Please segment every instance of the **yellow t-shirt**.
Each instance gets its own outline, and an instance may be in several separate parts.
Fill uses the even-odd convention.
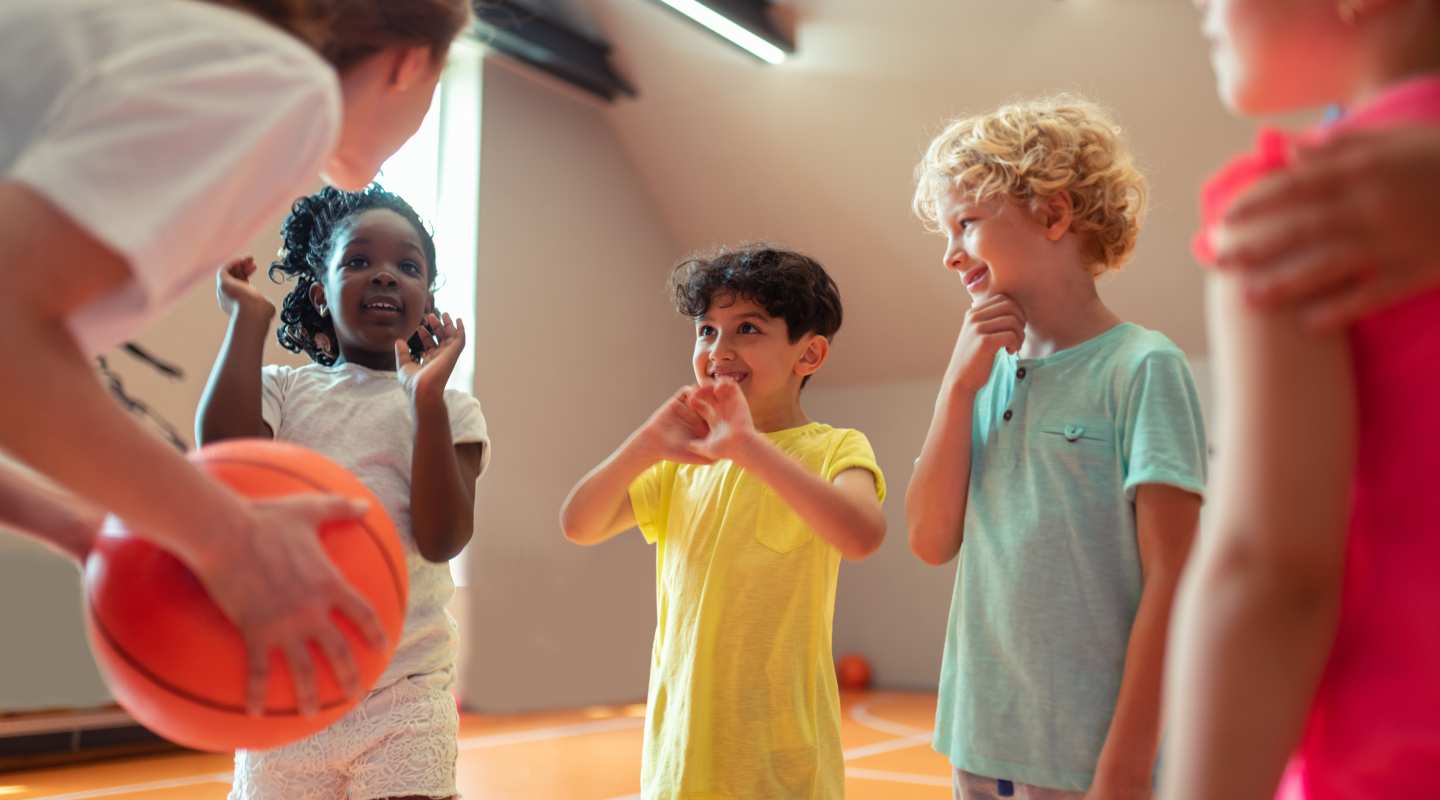
[[[840,553],[818,535],[767,485],[726,460],[705,467],[660,461],[629,487],[633,513],[646,540],[657,545],[657,626],[652,655],[642,773],[642,796],[648,800],[730,800],[760,798],[842,798],[843,760],[839,737],[839,702],[830,641]],[[827,481],[854,467],[873,472],[882,502],[885,484],[868,439],[858,431],[812,423],[766,435],[773,444]]]

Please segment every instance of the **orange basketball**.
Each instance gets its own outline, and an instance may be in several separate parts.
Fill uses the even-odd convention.
[[[868,688],[872,679],[871,667],[867,659],[860,655],[854,654],[848,654],[841,657],[836,664],[837,681],[840,689],[851,690],[860,690]]]
[[[251,717],[245,711],[246,657],[240,632],[210,599],[197,580],[177,558],[116,526],[99,535],[85,566],[87,632],[97,661],[116,700],[138,721],[158,734],[190,748],[213,751],[274,748],[321,730],[345,714],[360,698],[346,699],[322,652],[312,644],[320,712],[311,718],[299,714],[288,665],[277,649],[272,655],[263,715]],[[265,440],[236,440],[202,448],[190,458],[201,469],[247,498],[265,498],[301,493],[329,493],[364,499],[370,504],[367,514],[357,521],[325,524],[317,531],[326,552],[344,577],[372,604],[387,634],[390,650],[372,649],[346,617],[334,616],[352,648],[362,687],[372,686],[388,664],[401,634],[407,602],[408,578],[403,545],[379,500],[353,475],[335,463],[303,447]]]

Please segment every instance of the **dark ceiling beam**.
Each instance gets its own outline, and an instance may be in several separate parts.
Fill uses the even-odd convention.
[[[473,33],[477,39],[496,50],[608,101],[612,101],[618,96],[634,97],[637,90],[614,70],[609,61],[610,45],[593,40],[563,23],[527,8],[512,0],[474,0],[475,18]]]

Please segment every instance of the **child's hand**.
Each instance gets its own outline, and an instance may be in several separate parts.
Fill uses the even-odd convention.
[[[998,294],[983,300],[967,309],[947,373],[946,381],[971,394],[977,393],[989,379],[996,354],[1002,347],[1013,353],[1018,351],[1025,339],[1025,316],[1023,310],[1008,296]]]
[[[712,460],[733,459],[746,443],[757,435],[745,396],[735,381],[728,378],[723,378],[698,388],[690,395],[689,405],[704,421],[710,430],[703,439],[690,444],[693,451]]]
[[[1261,306],[1297,305],[1308,322],[1321,329],[1339,328],[1369,313],[1440,284],[1440,227],[1433,222],[1433,187],[1440,183],[1440,138],[1431,126],[1344,133],[1321,145],[1301,149],[1296,166],[1261,180],[1232,204],[1215,238],[1218,268],[1246,271],[1246,293]]]
[[[274,315],[275,305],[248,281],[258,268],[251,256],[229,262],[217,272],[217,298],[221,311],[230,316],[234,316],[237,311],[245,315],[269,317]]]
[[[696,391],[696,387],[685,387],[674,394],[650,417],[637,433],[636,440],[646,454],[656,460],[666,460],[678,463],[709,464],[714,460],[696,452],[694,445],[710,434],[709,426],[690,405],[691,395]]]
[[[416,361],[406,340],[397,340],[394,345],[397,363],[397,376],[410,394],[412,400],[443,398],[444,389],[465,345],[465,331],[461,320],[452,320],[448,313],[440,316],[430,312],[415,333],[420,337],[423,352],[420,361]]]

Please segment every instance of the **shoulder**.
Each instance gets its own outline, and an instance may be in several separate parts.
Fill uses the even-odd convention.
[[[1189,363],[1187,356],[1171,339],[1161,332],[1145,328],[1133,323],[1126,323],[1127,329],[1122,332],[1108,356],[1115,370],[1128,376],[1132,376],[1155,369],[1173,371],[1178,369],[1188,373]]]

